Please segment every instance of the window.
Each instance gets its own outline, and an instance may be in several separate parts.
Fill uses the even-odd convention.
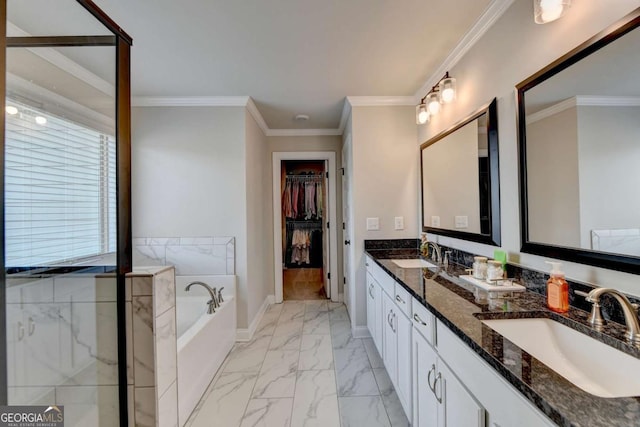
[[[116,173],[115,138],[78,124],[43,112],[19,102],[7,98],[5,150],[5,225],[6,267],[24,267],[50,265],[116,251]]]

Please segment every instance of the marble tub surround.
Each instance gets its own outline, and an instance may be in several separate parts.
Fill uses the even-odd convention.
[[[126,278],[127,349],[129,397],[130,401],[130,425],[141,426],[162,426],[173,427],[178,425],[177,367],[176,328],[175,270],[173,266],[160,267],[141,267],[128,274]]]
[[[345,327],[350,332],[350,322],[344,304],[316,301],[289,301],[269,306],[251,342],[237,343],[185,426],[190,427],[308,426],[341,427],[408,427],[409,423],[384,368],[379,369],[380,357],[371,339],[359,339],[344,336]]]
[[[556,423],[565,426],[636,426],[640,417],[640,397],[620,398],[599,398],[581,390],[536,359],[482,323],[482,319],[491,318],[546,317],[551,318],[596,338],[621,350],[640,358],[640,352],[627,344],[623,336],[624,326],[610,322],[602,333],[594,330],[587,322],[588,312],[572,307],[567,314],[562,315],[547,311],[544,297],[536,292],[523,292],[494,308],[485,303],[476,303],[473,292],[457,276],[464,273],[464,266],[450,262],[449,269],[403,269],[394,264],[390,259],[411,257],[406,249],[367,250],[367,254],[420,302],[435,315],[438,320],[452,331],[500,375],[522,393],[524,397]],[[417,250],[412,257],[419,258]]]
[[[235,237],[138,237],[133,239],[133,266],[155,266],[174,265],[176,270],[176,275],[235,275]]]

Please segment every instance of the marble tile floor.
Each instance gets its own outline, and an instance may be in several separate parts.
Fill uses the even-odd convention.
[[[185,427],[247,427],[251,426],[270,427],[300,427],[304,426],[335,427],[408,427],[409,423],[371,338],[356,339],[351,336],[350,323],[345,305],[321,300],[304,301],[288,301],[270,306],[259,325],[252,341],[235,345],[188,421]]]

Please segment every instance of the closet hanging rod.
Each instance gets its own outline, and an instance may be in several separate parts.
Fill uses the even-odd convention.
[[[323,178],[321,175],[309,176],[293,176],[289,175],[285,178],[289,181],[315,181],[322,182]]]
[[[321,230],[323,226],[321,222],[300,222],[294,223],[290,222],[286,225],[287,229],[295,229],[316,230]]]

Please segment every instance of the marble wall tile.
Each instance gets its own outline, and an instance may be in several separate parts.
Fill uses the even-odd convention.
[[[127,389],[128,409],[128,426],[135,426],[135,389],[133,385],[128,385]]]
[[[153,279],[153,289],[154,309],[154,313],[156,317],[162,314],[169,309],[175,307],[176,303],[175,276],[175,270],[171,268],[155,275]]]
[[[226,246],[220,245],[187,245],[183,246],[166,246],[166,263],[176,267],[176,274],[181,275],[219,275],[226,274],[227,270],[226,255]]]
[[[132,296],[149,296],[153,295],[153,278],[152,274],[147,276],[137,276],[131,277],[131,290]]]
[[[45,303],[54,301],[53,286],[53,279],[32,279],[34,278],[25,279],[7,278],[7,287],[6,300],[7,304],[34,303]]]
[[[298,426],[339,427],[340,423],[337,397],[336,392],[335,374],[333,370],[320,370],[316,371],[299,371],[297,376],[296,389],[294,400],[291,425]]]
[[[280,350],[267,352],[258,378],[252,396],[254,398],[274,398],[293,397],[295,389],[297,366],[298,368],[299,351],[295,350],[284,351]]]
[[[153,321],[152,297],[148,296],[141,296],[137,297],[133,297],[132,305],[133,319],[133,342],[134,364],[134,382],[137,387],[150,387],[155,385],[154,368],[155,361],[154,354]]]
[[[166,265],[166,246],[150,245],[137,245],[134,243],[132,254],[133,258],[133,266],[147,266]]]
[[[17,387],[9,386],[7,390],[8,405],[48,405],[55,401],[55,387],[27,387],[21,386]]]
[[[176,383],[177,369],[176,329],[175,306],[160,315],[155,320],[154,330],[155,340],[155,383],[159,395],[164,394],[171,384]]]
[[[175,380],[164,393],[160,397],[158,400],[158,412],[157,410],[158,419],[156,423],[157,427],[178,427],[178,407],[177,384]]]
[[[181,237],[178,245],[184,246],[191,245],[213,245],[215,238],[213,237]],[[221,244],[227,244],[225,242]]]
[[[269,426],[278,427],[290,427],[293,402],[293,398],[282,398],[280,399],[253,399],[249,401],[242,422],[241,427]]]
[[[192,417],[191,427],[208,427],[212,426],[215,419],[215,425],[224,426],[236,426],[240,425],[242,419],[256,381],[258,376],[258,373],[223,373],[215,383],[210,393],[197,413]]]
[[[339,397],[339,403],[342,427],[359,427],[363,426],[372,427],[391,427],[381,396],[358,396],[356,397]]]
[[[107,276],[97,277],[93,274],[88,275],[74,274],[53,277],[53,284],[54,300],[57,302],[115,302],[117,299],[117,282],[115,276],[111,277]]]
[[[300,350],[300,356],[298,370],[322,370],[333,369],[333,355],[330,335],[302,335]]]
[[[134,415],[135,417],[135,421],[134,425],[137,427],[156,427],[156,396],[155,387],[134,387],[135,409]]]
[[[226,245],[234,242],[234,238],[232,237],[214,237],[213,240],[213,244],[220,245]]]
[[[120,425],[118,415],[119,398],[117,385],[112,385],[108,386],[66,386],[56,387],[56,398],[55,403],[60,404],[65,406],[65,426],[109,426],[116,427]]]
[[[134,358],[133,354],[134,350],[133,341],[133,313],[132,302],[128,301],[125,304],[126,328],[126,337],[127,359],[127,385],[134,385]]]
[[[334,351],[336,375],[338,386],[338,392],[339,396],[362,396],[379,395],[378,387],[365,350],[364,346],[351,348],[335,349]]]

